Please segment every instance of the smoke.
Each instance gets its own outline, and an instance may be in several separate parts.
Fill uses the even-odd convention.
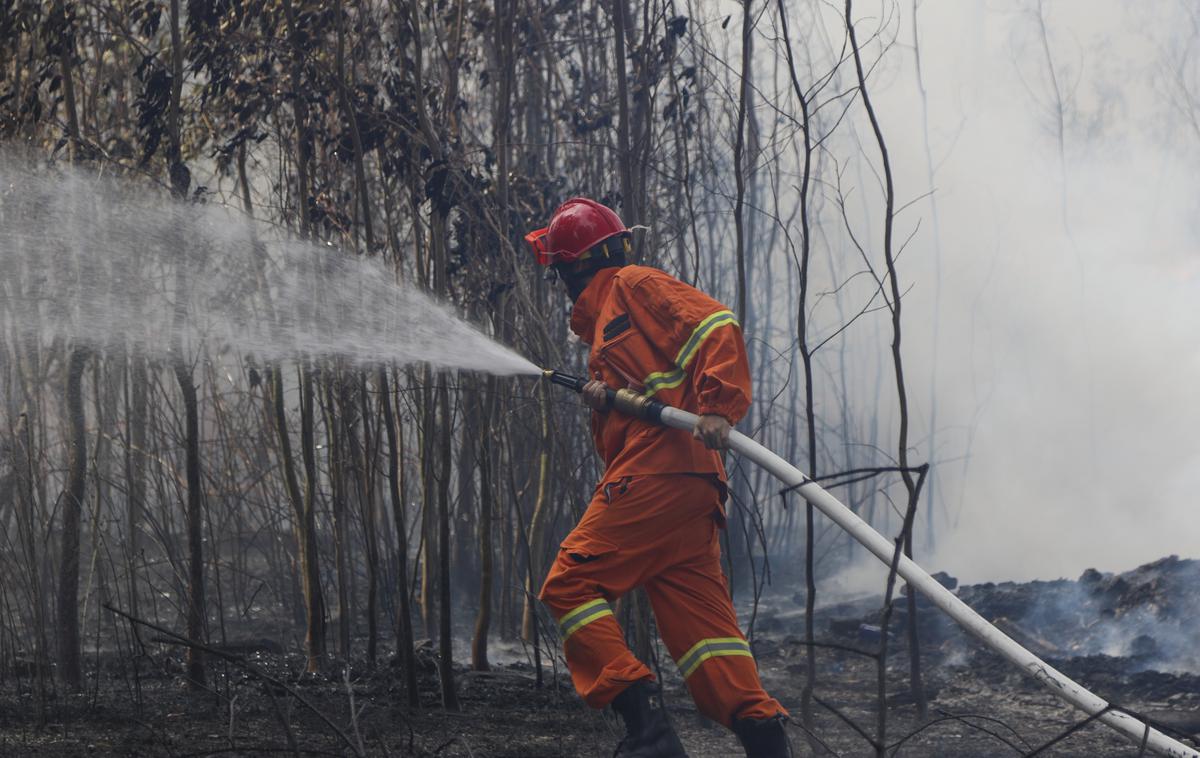
[[[267,362],[331,356],[354,364],[427,362],[436,366],[510,374],[539,373],[534,365],[492,340],[412,285],[397,284],[394,274],[376,261],[357,259],[333,247],[280,238],[279,232],[216,204],[182,203],[137,188],[130,182],[96,176],[80,170],[36,165],[32,160],[0,153],[0,267],[3,271],[0,330],[12,339],[85,345],[93,349],[138,352],[155,359],[244,357]]]
[[[910,461],[934,465],[917,524],[917,562],[969,582],[1079,576],[1089,566],[1118,572],[1172,553],[1193,556],[1199,543],[1200,429],[1200,306],[1200,9],[1185,1],[988,0],[854,3],[872,101],[886,140],[895,179],[897,216],[894,237],[903,301],[903,346],[910,419]],[[839,4],[790,3],[790,27],[820,146],[813,195],[810,345],[837,334],[815,359],[820,471],[894,464],[899,418],[890,359],[891,326],[862,260],[883,272],[883,181],[878,149],[856,90]],[[800,153],[776,135],[799,127],[776,112],[799,113],[790,93],[778,23],[767,13],[755,38],[757,113],[771,137],[758,181],[783,189],[773,208],[781,218],[794,220]],[[794,355],[794,279],[765,283],[776,303],[770,334],[762,316],[748,322],[748,336],[768,341],[781,355]],[[887,497],[849,488],[835,492],[884,532],[895,533],[905,498],[895,479],[869,484]],[[757,378],[759,404],[786,380],[785,368]],[[736,60],[740,30],[732,23],[714,47]],[[724,2],[706,23],[714,30],[740,10]],[[803,424],[774,420],[777,446]],[[775,243],[776,272],[792,266],[789,250]],[[735,69],[726,86],[737,92]]]
[[[1134,670],[1149,669],[1177,672],[1196,671],[1200,665],[1192,629],[1200,599],[1195,591],[1197,563],[1172,556],[1121,574],[1106,574],[1087,570],[1078,581],[1062,580],[974,585],[960,588],[960,596],[989,620],[1004,620],[1013,632],[1049,646],[1047,652],[1052,658],[1100,655],[1131,658]]]
[[[910,394],[918,420],[931,418],[929,386],[936,381],[937,429],[918,429],[914,443],[924,459],[934,432],[937,485],[945,510],[934,554],[917,560],[970,581],[1078,575],[1089,566],[1118,571],[1172,553],[1194,556],[1200,533],[1197,510],[1200,361],[1200,195],[1195,178],[1200,167],[1200,136],[1192,120],[1200,111],[1171,91],[1182,82],[1200,85],[1200,56],[1186,52],[1200,37],[1196,14],[1183,3],[1062,2],[1039,3],[921,3],[918,15],[938,223],[927,200],[901,214],[898,229],[920,228],[899,264],[911,292],[904,304]],[[898,47],[874,94],[896,167],[900,203],[929,189],[920,104],[911,51]],[[901,6],[899,41],[911,40],[911,7]],[[936,311],[939,325],[936,352],[932,330]]]

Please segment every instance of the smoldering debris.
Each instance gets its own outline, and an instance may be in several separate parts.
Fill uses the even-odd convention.
[[[1200,612],[1200,561],[1170,556],[1123,573],[1105,573],[1088,568],[1077,580],[989,583],[965,586],[957,590],[960,597],[989,621],[998,622],[1016,637],[1023,636],[1049,658],[1070,658],[1100,655],[1128,659],[1130,670],[1153,670],[1177,673],[1200,673],[1200,649],[1196,644],[1195,624]],[[938,633],[935,624],[929,631]]]
[[[1200,561],[1170,556],[1123,573],[1106,573],[1091,568],[1074,580],[988,583],[958,586],[953,576],[939,575],[938,580],[986,618],[1054,667],[1113,705],[1148,719],[1173,736],[1191,743],[1200,738],[1200,659],[1193,630],[1200,607]],[[949,719],[955,714],[985,714],[1017,735],[1026,751],[1056,738],[1084,717],[1004,658],[984,646],[921,597],[917,597],[917,629],[920,645],[924,696],[932,712]],[[823,697],[857,719],[875,718],[875,706],[868,694],[877,686],[882,614],[879,594],[832,599],[819,597],[816,619],[816,687]],[[795,682],[798,689],[807,677],[803,592],[787,601],[777,596],[761,599],[754,628],[755,650],[768,679]],[[907,599],[897,592],[888,627],[887,709],[900,734],[907,726],[920,729],[910,683]],[[1071,736],[1064,755],[1114,756],[1130,754],[1125,738],[1103,727],[1092,726]],[[930,732],[915,754],[944,755],[1011,755],[1011,746],[978,741],[946,752],[948,734]],[[831,718],[826,738],[851,751],[860,747],[852,730],[843,736]]]
[[[1126,676],[1141,672],[1177,675],[1200,685],[1200,651],[1195,630],[1200,613],[1200,560],[1183,559],[1173,555],[1122,573],[1105,573],[1090,567],[1076,580],[986,583],[956,587],[954,578],[939,574],[939,580],[982,616],[1036,654],[1070,671],[1093,670],[1100,676],[1119,673]],[[964,648],[971,645],[962,630],[921,596],[917,597],[919,640],[933,661],[951,665],[968,661]],[[869,644],[878,639],[881,616],[878,597],[830,607],[821,615],[822,627],[834,638]],[[890,619],[889,635],[898,640],[907,634],[907,604],[899,596]]]

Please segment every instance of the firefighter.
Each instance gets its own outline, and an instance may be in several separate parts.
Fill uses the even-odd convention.
[[[763,690],[749,644],[740,630],[720,562],[719,532],[725,524],[726,475],[721,457],[732,426],[744,415],[751,401],[749,367],[739,325],[733,313],[717,301],[657,269],[626,264],[630,234],[615,212],[594,200],[574,197],[555,210],[548,227],[525,236],[541,265],[553,267],[574,302],[569,326],[590,349],[584,400],[590,407],[593,438],[606,469],[581,520],[565,539],[539,595],[557,621],[573,683],[586,704],[598,709],[610,705],[622,716],[627,732],[615,754],[639,758],[687,756],[659,703],[654,674],[628,648],[612,610],[617,599],[640,585],[648,596],[663,640],[701,713],[735,731],[750,758],[785,758],[790,754],[785,728],[786,710]],[[692,433],[658,426],[606,409],[605,389],[629,388],[700,416]]]

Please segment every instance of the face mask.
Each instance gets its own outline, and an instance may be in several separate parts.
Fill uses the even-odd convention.
[[[577,264],[560,264],[552,267],[555,277],[562,281],[571,300],[575,302],[582,293],[594,272],[592,269],[581,272],[573,270]]]

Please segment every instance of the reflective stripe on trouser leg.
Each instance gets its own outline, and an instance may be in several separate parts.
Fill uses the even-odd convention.
[[[603,708],[632,682],[653,676],[650,670],[632,654],[625,642],[624,635],[605,596],[597,596],[596,587],[611,584],[604,576],[627,565],[607,560],[577,562],[566,549],[560,551],[539,595],[556,620],[567,664],[574,686],[586,703],[593,708]],[[597,543],[591,547],[606,547]],[[615,590],[625,589],[618,584]]]
[[[735,656],[753,657],[749,645],[744,639],[737,637],[724,637],[703,639],[690,648],[682,657],[677,660],[677,664],[684,679],[688,678],[706,661],[716,657]]]
[[[734,718],[767,718],[786,714],[786,709],[763,689],[754,658],[740,630],[720,564],[720,531],[712,517],[685,520],[674,527],[673,533],[688,549],[676,556],[677,563],[645,583],[663,640],[679,668],[699,711],[708,718],[729,727]],[[707,491],[697,490],[690,493],[694,497],[707,497],[713,510],[717,508],[719,493],[710,483]]]
[[[559,629],[563,643],[575,632],[594,621],[605,616],[614,616],[611,607],[604,598],[598,598],[571,609],[558,620]]]

